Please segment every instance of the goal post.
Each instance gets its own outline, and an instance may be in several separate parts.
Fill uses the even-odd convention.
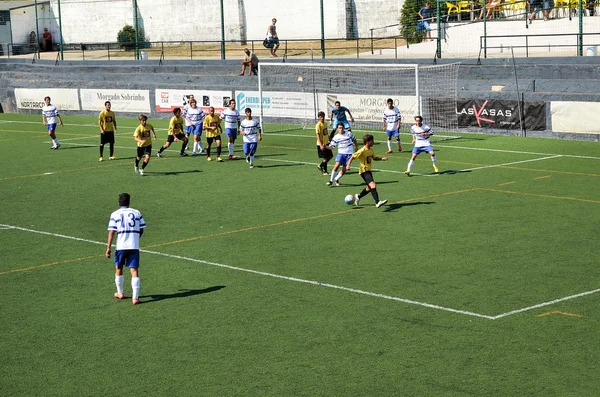
[[[458,128],[458,120],[456,112],[457,82],[459,63],[440,65],[424,66],[416,64],[367,64],[317,63],[259,63],[258,76],[259,118],[266,132],[277,132],[314,128],[319,110],[324,112],[329,123],[332,108],[337,100],[350,111],[353,117],[352,130],[356,132],[382,132],[383,114],[387,99],[391,98],[402,114],[402,125],[401,132],[405,133],[409,131],[416,115],[423,116],[424,122],[428,124],[437,132],[456,132]]]

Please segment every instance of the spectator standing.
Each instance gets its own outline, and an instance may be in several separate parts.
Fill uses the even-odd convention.
[[[433,9],[431,9],[429,2],[426,2],[424,6],[419,10],[418,15],[420,19],[420,24],[422,28],[418,30],[423,31],[423,41],[427,40],[432,41],[431,36],[431,29],[430,24],[433,18]]]
[[[274,18],[272,20],[272,24],[268,26],[267,33],[267,38],[273,45],[273,46],[270,50],[271,54],[271,57],[277,57],[276,52],[280,45],[278,36],[276,30],[276,24],[277,20],[278,19]]]

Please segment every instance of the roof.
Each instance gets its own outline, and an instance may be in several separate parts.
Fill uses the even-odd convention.
[[[24,1],[0,0],[0,1],[0,11],[6,11],[17,8],[34,6],[36,1],[32,0]],[[37,4],[39,5],[44,4],[48,4],[51,2],[47,1],[38,1]]]

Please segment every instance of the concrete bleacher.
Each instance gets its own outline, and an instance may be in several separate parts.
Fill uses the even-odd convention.
[[[66,88],[141,89],[150,90],[151,104],[154,109],[154,89],[258,90],[258,79],[254,76],[238,76],[240,69],[239,60],[205,60],[201,61],[181,60],[169,60],[162,65],[148,61],[63,61],[57,66],[51,61],[40,60],[33,64],[27,59],[0,60],[0,103],[6,112],[35,112],[16,109],[14,88]],[[483,59],[460,59],[444,58],[435,60],[438,64],[460,62],[457,86],[459,98],[517,100],[550,102],[565,101],[600,102],[600,57],[577,57],[517,58],[513,66],[513,60],[507,57]],[[326,62],[353,63],[416,63],[431,66],[432,58],[410,60],[378,59],[374,58],[330,60]],[[80,114],[95,115],[97,112],[81,111]],[[167,117],[169,114],[153,114],[153,117]],[[518,78],[518,92],[515,78],[515,67]],[[283,62],[279,59],[263,62]],[[546,134],[553,136],[550,129]],[[297,61],[310,62],[306,59]]]

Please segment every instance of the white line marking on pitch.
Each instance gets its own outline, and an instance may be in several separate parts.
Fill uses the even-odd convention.
[[[163,253],[157,251],[141,250],[141,252],[177,259],[199,263],[234,270],[265,276],[314,285],[341,290],[353,293],[420,306],[460,314],[493,320],[532,310],[568,300],[600,292],[600,289],[593,290],[552,300],[527,307],[503,313],[495,316],[485,315],[468,311],[460,310],[402,298],[351,288],[315,281],[286,276],[228,265],[192,258]],[[30,229],[9,225],[0,224],[0,229],[12,229],[78,241],[86,242],[98,245],[105,245],[105,243],[97,241]]]
[[[427,303],[382,294],[346,287],[315,281],[286,276],[228,265],[203,260],[164,253],[156,251],[144,250],[139,251],[150,254],[188,261],[239,271],[275,278],[330,288],[341,290],[348,292],[405,303],[444,311],[487,319],[493,319],[493,316],[484,315],[468,311],[460,310]],[[105,245],[105,243],[97,241],[74,237],[61,234],[52,233],[9,225],[4,225],[0,224],[0,227],[4,227],[17,230],[57,237],[99,245]]]
[[[573,295],[560,298],[546,302],[545,302],[528,307],[511,311],[498,315],[492,317],[493,320],[524,312],[543,307],[568,300],[573,299],[592,294],[600,292],[600,289],[596,289],[594,290],[588,291]]]
[[[440,147],[444,148],[461,149],[468,150],[483,151],[503,153],[519,154],[534,155],[551,156],[554,154],[548,153],[529,152],[523,151],[518,151],[501,149],[485,148],[480,148],[464,146],[449,145],[441,143],[435,143],[440,145]],[[300,135],[296,134],[274,133],[265,133],[266,136],[271,135],[281,136],[296,137],[315,138],[315,135]],[[562,157],[574,158],[583,159],[589,159],[600,160],[600,157],[594,156],[573,155],[563,154]],[[382,131],[372,131],[377,133]],[[409,134],[401,133],[404,135],[411,135]],[[468,135],[463,135],[463,137],[468,137]],[[440,137],[445,137],[443,136],[437,136]]]
[[[552,156],[546,157],[519,161],[493,165],[484,166],[465,169],[458,171],[460,172],[464,172],[468,171],[479,170],[489,168],[501,167],[511,165],[538,161],[550,159],[564,157],[561,155],[556,155]]]

